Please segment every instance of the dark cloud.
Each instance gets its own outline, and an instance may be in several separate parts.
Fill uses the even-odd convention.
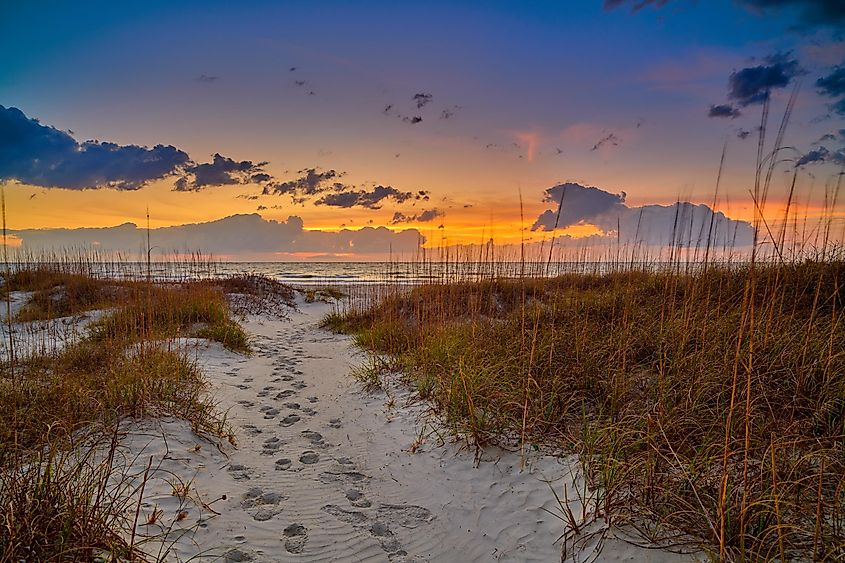
[[[393,253],[413,253],[425,239],[415,228],[396,232],[383,227],[331,232],[304,229],[302,218],[291,216],[285,221],[266,220],[257,214],[231,216],[210,222],[151,229],[151,239],[158,252],[165,254],[176,252],[207,252],[219,257],[278,260],[280,255],[290,254],[290,258],[296,258],[296,253],[320,254],[330,258],[345,257],[352,253],[366,257],[386,258],[392,249]],[[32,252],[48,251],[57,249],[94,247],[103,252],[118,252],[130,256],[146,248],[146,230],[130,223],[106,228],[17,230],[9,232],[22,241],[22,250]]]
[[[211,83],[215,82],[221,78],[218,76],[201,74],[201,75],[196,78],[197,81],[207,83]]]
[[[319,172],[314,167],[298,171],[302,176],[296,179],[284,182],[265,185],[263,189],[263,194],[268,195],[289,195],[295,199],[304,197],[315,196],[327,190],[332,189],[340,190],[344,188],[344,185],[333,181],[344,175],[342,172],[338,172],[332,169],[323,172]]]
[[[631,11],[635,12],[640,10],[647,6],[663,7],[667,4],[669,0],[605,0],[603,5],[605,10],[611,10],[627,4],[631,4]]]
[[[771,90],[788,87],[794,77],[803,72],[797,60],[790,58],[790,53],[779,53],[768,57],[764,60],[765,64],[749,67],[733,72],[729,78],[729,88],[728,97],[743,107],[754,104],[762,103],[769,98]]]
[[[798,167],[804,166],[808,164],[821,164],[827,162],[831,162],[840,165],[845,164],[845,149],[837,151],[831,151],[821,145],[819,148],[811,150],[800,157],[796,162],[795,166]]]
[[[392,200],[398,204],[403,203],[416,197],[414,193],[410,192],[401,191],[391,186],[376,185],[372,190],[355,190],[326,194],[315,202],[316,205],[324,205],[337,207],[348,208],[357,206],[372,209],[379,209],[384,201],[388,199]]]
[[[412,100],[415,105],[417,109],[420,109],[432,101],[433,97],[431,93],[418,93],[413,96]]]
[[[841,0],[738,0],[740,4],[756,12],[764,14],[785,9],[797,10],[798,20],[801,24],[795,27],[802,28],[823,27],[828,26],[840,30],[845,23],[845,3]]]
[[[576,183],[565,183],[548,188],[545,192],[543,201],[560,205],[563,201],[559,217],[557,211],[548,210],[542,214],[532,226],[532,230],[554,230],[556,224],[558,228],[564,228],[572,225],[618,209],[624,208],[626,193],[613,194],[595,187],[586,187]]]
[[[845,24],[845,3],[841,0],[735,0],[738,4],[747,10],[760,15],[766,15],[777,12],[790,11],[798,23],[792,26],[793,29],[806,30],[818,27],[830,27],[836,30],[841,30]],[[659,8],[668,4],[670,0],[604,0],[604,10],[611,10],[630,4],[632,12],[636,12],[647,6]]]
[[[599,140],[590,150],[595,151],[608,144],[613,146],[617,146],[621,143],[621,139],[613,133],[611,132]]]
[[[737,137],[742,140],[744,140],[748,138],[752,133],[751,131],[741,129],[737,131]]]
[[[831,104],[831,109],[841,115],[845,115],[845,65],[834,67],[829,75],[820,78],[815,82],[820,94],[833,98],[840,98]]]
[[[407,123],[416,124],[422,121],[424,119],[420,116],[404,116],[406,117],[402,117],[402,121],[406,122]]]
[[[731,118],[733,119],[738,117],[742,114],[739,109],[730,104],[721,104],[719,105],[711,105],[708,112],[708,117],[725,118]]]
[[[671,244],[687,247],[705,244],[708,234],[712,245],[732,245],[745,246],[751,243],[753,232],[751,224],[730,219],[720,212],[715,212],[707,206],[681,202],[669,206],[653,205],[630,207],[625,204],[625,193],[614,194],[595,187],[586,187],[576,183],[568,183],[555,186],[546,190],[544,200],[555,205],[541,214],[532,227],[532,231],[552,231],[555,227],[562,228],[578,224],[594,225],[604,233],[598,237],[618,238],[625,242],[640,242],[654,246],[663,246]]]
[[[257,177],[262,178],[268,175],[264,172],[262,167],[268,163],[264,162],[254,163],[250,161],[237,161],[219,154],[214,154],[212,163],[192,164],[185,167],[183,176],[177,180],[174,189],[178,191],[197,191],[210,186],[216,186],[240,184],[247,184],[254,181],[253,178]]]
[[[436,218],[444,216],[444,212],[434,207],[433,209],[425,210],[419,214],[407,215],[402,212],[395,212],[390,223],[395,224],[415,222],[429,222],[435,220]]]
[[[29,118],[17,108],[0,106],[0,180],[14,180],[36,186],[72,189],[101,188],[105,187],[123,190],[135,190],[149,182],[174,174],[189,161],[188,155],[172,146],[158,145],[152,148],[95,141],[78,142],[69,134]]]

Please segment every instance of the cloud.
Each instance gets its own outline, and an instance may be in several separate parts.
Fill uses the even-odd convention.
[[[264,172],[262,167],[266,165],[266,162],[253,163],[252,161],[242,161],[238,162],[216,153],[211,163],[194,164],[184,167],[183,176],[176,181],[174,189],[178,191],[197,191],[206,187],[239,184],[246,184],[264,179],[270,179],[269,175]]]
[[[395,212],[390,222],[391,224],[395,224],[415,222],[429,222],[435,220],[436,218],[444,216],[444,212],[434,207],[433,209],[425,210],[419,214],[409,215],[399,211]]]
[[[332,169],[322,172],[318,172],[316,168],[308,168],[298,171],[303,175],[296,179],[280,183],[272,183],[264,186],[263,191],[263,195],[290,195],[293,199],[298,200],[304,197],[317,195],[329,189],[341,190],[345,187],[342,183],[332,182],[345,174]]]
[[[587,221],[600,215],[624,208],[626,193],[613,194],[595,187],[586,187],[576,183],[565,183],[548,188],[545,192],[543,201],[558,204],[560,211],[560,216],[556,211],[548,210],[542,214],[532,226],[532,230],[554,230],[555,226],[562,229],[582,221]]]
[[[172,146],[159,144],[151,148],[135,145],[120,145],[108,142],[94,141],[77,142],[70,132],[62,131],[29,118],[19,109],[0,106],[0,181],[16,181],[26,184],[50,188],[81,189],[111,188],[121,190],[136,190],[153,181],[176,176],[174,189],[178,191],[195,191],[209,186],[268,182],[272,178],[262,168],[267,163],[238,162],[215,153],[212,163],[199,164],[192,161],[187,153]]]
[[[662,7],[666,5],[669,0],[604,0],[603,6],[605,10],[611,10],[627,4],[631,4],[631,11],[635,12],[640,10],[647,6]]]
[[[413,96],[412,100],[415,105],[417,109],[420,109],[429,103],[433,100],[432,94],[423,92],[424,93],[418,93]]]
[[[232,216],[209,222],[151,229],[151,240],[161,254],[180,252],[205,252],[224,257],[237,257],[241,259],[277,259],[281,256],[293,258],[302,253],[319,254],[328,257],[347,257],[351,254],[362,258],[379,259],[388,256],[391,249],[396,253],[413,253],[424,239],[416,228],[395,232],[383,227],[330,232],[304,229],[302,218],[291,216],[285,221],[266,220],[257,214]],[[22,250],[36,252],[67,248],[87,248],[94,247],[103,252],[120,252],[128,255],[146,253],[146,230],[130,222],[122,225],[104,228],[19,230],[9,232],[22,240]]]
[[[820,94],[833,98],[840,98],[831,104],[832,110],[841,115],[845,115],[845,65],[834,67],[829,75],[820,78],[815,82]]]
[[[197,81],[207,83],[211,83],[215,82],[221,78],[218,76],[202,74],[196,78]]]
[[[737,136],[740,140],[744,140],[748,138],[751,134],[751,131],[741,129],[737,131]]]
[[[818,27],[829,27],[839,31],[845,23],[845,4],[840,0],[736,0],[738,4],[747,10],[760,15],[767,15],[771,13],[786,10],[793,12],[799,24],[792,28],[806,30]],[[636,12],[647,6],[660,8],[668,4],[670,0],[604,0],[604,9],[609,11],[627,4],[631,4],[631,11]]]
[[[837,151],[831,151],[821,145],[819,148],[811,150],[800,157],[795,163],[795,167],[800,167],[809,164],[819,164],[827,162],[831,162],[840,165],[845,164],[845,149]]]
[[[593,146],[590,150],[595,151],[608,144],[613,146],[617,146],[621,143],[621,139],[612,132],[603,137],[597,142]]]
[[[681,202],[669,206],[653,205],[630,207],[625,203],[625,192],[616,194],[594,187],[586,187],[576,183],[566,183],[546,189],[544,201],[556,206],[541,213],[532,227],[532,231],[553,231],[556,225],[560,229],[579,224],[596,226],[603,234],[598,238],[618,239],[624,242],[641,242],[651,246],[665,246],[672,244],[688,247],[706,244],[708,236],[712,245],[723,246],[746,246],[752,243],[753,229],[747,222],[732,220],[720,212],[715,212],[706,205]]]
[[[727,118],[734,118],[738,117],[742,114],[739,109],[730,104],[722,104],[718,105],[711,105],[708,112],[708,117]]]
[[[309,168],[300,171],[301,177],[286,182],[266,184],[263,189],[263,195],[289,195],[295,203],[302,203],[309,199],[319,197],[314,203],[320,205],[348,208],[357,206],[372,209],[379,209],[384,200],[390,199],[400,204],[410,200],[429,200],[429,195],[427,191],[421,190],[416,193],[408,191],[401,191],[391,186],[377,185],[371,189],[362,188],[357,186],[336,181],[346,174],[332,169],[322,172],[314,168]]]
[[[730,75],[728,97],[743,107],[764,102],[769,98],[771,90],[785,87],[789,85],[793,78],[803,72],[797,60],[790,58],[790,53],[779,53],[765,58],[765,64],[745,68]]]
[[[415,198],[415,193],[401,191],[391,186],[376,185],[372,190],[355,190],[326,194],[315,202],[316,205],[323,205],[346,208],[358,206],[373,209],[379,209],[384,200],[390,199],[399,204]]]
[[[188,155],[172,146],[158,145],[152,148],[95,141],[78,142],[68,133],[29,118],[17,108],[0,106],[0,180],[14,180],[35,186],[71,189],[102,188],[106,187],[123,190],[135,190],[152,181],[174,174],[189,161]]]
[[[740,4],[756,12],[763,14],[784,9],[789,9],[797,11],[798,19],[802,24],[796,27],[808,28],[829,26],[835,29],[840,29],[845,22],[845,4],[840,0],[739,0]]]

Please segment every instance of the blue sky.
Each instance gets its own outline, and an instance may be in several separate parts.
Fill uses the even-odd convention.
[[[93,139],[127,145],[173,145],[198,162],[208,162],[216,152],[239,161],[266,162],[265,171],[278,180],[292,180],[303,169],[344,171],[344,181],[360,191],[379,184],[431,195],[428,200],[370,208],[336,208],[271,196],[247,199],[257,188],[240,183],[186,195],[156,183],[130,194],[111,189],[71,190],[16,183],[10,190],[10,204],[22,207],[11,221],[19,227],[103,226],[137,218],[137,209],[152,206],[160,226],[201,221],[258,209],[265,218],[282,220],[294,213],[314,228],[388,224],[398,209],[408,218],[436,205],[457,237],[515,225],[520,191],[533,217],[547,208],[542,200],[545,189],[562,182],[576,182],[613,193],[626,192],[629,204],[670,203],[679,198],[710,202],[722,144],[729,144],[722,210],[747,218],[751,205],[746,196],[756,143],[736,136],[759,125],[760,105],[749,105],[738,118],[709,118],[708,107],[728,103],[728,76],[742,68],[768,64],[765,57],[787,53],[805,72],[790,78],[789,87],[772,90],[772,115],[780,115],[793,83],[803,83],[786,142],[796,147],[795,158],[820,146],[814,142],[845,127],[843,116],[829,110],[833,97],[821,95],[814,82],[845,62],[841,20],[813,18],[813,10],[838,10],[832,2],[741,0],[647,2],[640,10],[633,0],[612,8],[601,1],[567,2],[538,2],[144,2],[37,2],[4,8],[0,38],[0,104],[71,134],[78,142]],[[830,177],[837,168],[832,158],[801,171],[806,182]],[[845,138],[825,143],[830,156],[845,145]],[[416,109],[413,95],[431,94],[431,102]],[[765,9],[767,4],[787,4],[785,8]]]

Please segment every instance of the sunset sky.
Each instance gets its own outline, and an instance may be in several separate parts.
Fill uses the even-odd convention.
[[[682,200],[711,205],[723,144],[728,144],[717,209],[734,219],[749,219],[758,127],[765,97],[770,97],[769,147],[794,87],[799,88],[769,200],[771,210],[781,206],[797,164],[801,202],[815,212],[823,205],[824,191],[845,163],[845,66],[845,5],[838,0],[624,0],[505,2],[158,2],[19,2],[2,8],[0,47],[0,179],[6,182],[7,219],[10,229],[109,227],[129,222],[144,226],[147,207],[153,228],[212,221],[237,214],[257,213],[267,221],[301,217],[302,229],[326,231],[384,226],[393,231],[415,229],[431,242],[518,241],[521,223],[535,240],[554,229],[540,215],[557,207],[553,186],[567,182],[600,190],[582,194],[625,194],[610,204],[632,209]],[[558,231],[575,236],[611,230],[587,211]],[[315,254],[340,252],[314,243]]]

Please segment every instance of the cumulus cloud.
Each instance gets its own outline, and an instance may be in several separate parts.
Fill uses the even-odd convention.
[[[383,227],[365,227],[360,229],[331,232],[304,229],[302,218],[291,216],[285,221],[266,220],[257,214],[232,216],[209,222],[151,229],[151,240],[161,253],[198,251],[243,259],[277,259],[281,256],[292,257],[299,253],[318,254],[329,258],[355,255],[364,258],[379,258],[387,256],[390,251],[411,254],[425,240],[415,228],[396,232]],[[146,230],[130,222],[119,226],[104,228],[18,230],[9,232],[22,241],[22,249],[26,251],[41,251],[71,247],[78,248],[94,247],[103,252],[119,252],[129,255],[140,252],[146,247]]]
[[[316,205],[323,205],[347,208],[358,206],[371,209],[379,209],[385,200],[390,199],[399,204],[415,198],[415,194],[411,192],[401,191],[391,186],[376,185],[372,190],[365,190],[361,189],[327,194],[322,197],[315,202]]]
[[[425,210],[418,214],[408,215],[400,211],[395,212],[390,223],[395,224],[415,222],[429,222],[435,220],[436,218],[444,216],[444,212],[434,207],[433,209]]]
[[[266,162],[253,163],[252,161],[242,161],[238,162],[218,154],[214,154],[212,163],[192,164],[185,167],[182,176],[177,181],[174,189],[178,191],[197,191],[206,187],[239,184],[247,184],[263,178],[270,179],[269,175],[264,172],[262,167],[266,165]]]
[[[762,103],[768,99],[772,90],[784,88],[790,84],[793,79],[803,71],[797,60],[790,58],[790,53],[779,53],[768,57],[764,60],[765,64],[744,68],[731,74],[729,78],[729,88],[728,97],[744,107],[754,104]]]
[[[594,187],[588,187],[575,183],[567,183],[548,188],[545,193],[544,201],[555,205],[539,216],[532,227],[532,231],[547,231],[579,224],[596,226],[603,234],[598,237],[618,238],[625,242],[640,242],[653,246],[665,246],[671,244],[688,247],[706,244],[708,237],[712,245],[730,245],[745,246],[751,244],[753,233],[750,223],[730,219],[721,212],[715,212],[707,205],[682,202],[667,206],[653,205],[630,207],[625,203],[625,192],[616,194]]]
[[[796,162],[795,166],[798,167],[804,166],[808,164],[819,164],[827,162],[831,162],[840,165],[845,164],[845,149],[837,151],[829,151],[825,146],[821,146],[816,149],[809,151],[800,157]]]
[[[730,104],[722,104],[718,105],[711,105],[708,112],[708,117],[727,118],[734,118],[738,117],[742,114],[739,109]]]
[[[20,109],[0,107],[0,181],[14,180],[23,183],[43,187],[73,189],[111,188],[121,190],[136,190],[153,181],[176,176],[174,190],[191,191],[214,185],[258,183],[272,179],[262,168],[266,163],[238,162],[215,153],[212,163],[199,164],[192,161],[187,153],[172,146],[159,144],[151,148],[135,145],[119,145],[111,142],[91,141],[78,142],[71,134],[42,124],[37,120],[29,118]]]
[[[264,186],[263,191],[264,195],[289,195],[295,200],[300,200],[305,197],[319,194],[329,189],[342,190],[345,186],[342,184],[334,181],[345,174],[332,169],[320,173],[316,168],[308,168],[299,171],[300,177],[286,182],[268,184]]]
[[[623,209],[626,196],[625,192],[613,194],[595,187],[586,187],[576,183],[565,183],[548,188],[545,192],[543,201],[556,204],[560,213],[556,210],[548,210],[541,214],[532,226],[532,230],[554,230],[555,226],[563,228],[582,222],[590,220],[603,214]]]
[[[840,98],[832,103],[831,109],[841,115],[845,115],[845,64],[834,68],[829,75],[820,78],[815,82],[820,94],[833,98]]]
[[[299,171],[301,177],[281,183],[270,183],[264,186],[263,195],[289,195],[294,203],[301,203],[311,198],[317,198],[315,204],[342,208],[361,207],[372,209],[379,209],[385,200],[391,200],[400,204],[410,200],[428,200],[429,196],[427,191],[422,190],[417,192],[403,191],[391,186],[377,185],[370,189],[344,183],[337,180],[346,174],[332,169],[321,172],[314,168],[310,168]]]
[[[123,190],[135,190],[150,182],[175,173],[190,160],[186,153],[172,146],[158,145],[151,148],[134,145],[119,145],[114,143],[95,141],[78,142],[68,133],[29,118],[17,108],[0,106],[0,180],[13,180],[36,186],[72,189],[101,188],[105,187]]]

